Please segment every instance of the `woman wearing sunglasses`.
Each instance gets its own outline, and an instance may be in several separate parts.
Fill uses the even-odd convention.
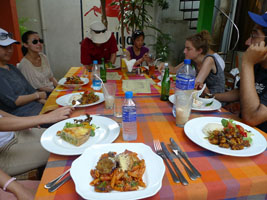
[[[4,30],[0,28],[0,89],[0,109],[8,113],[18,116],[29,116],[38,115],[42,108],[46,98],[46,93],[37,91],[33,88],[23,75],[17,68],[10,64],[8,64],[12,56],[13,52],[13,43],[19,43],[15,40],[13,40],[11,34]]]
[[[136,59],[134,66],[139,66],[145,61],[147,62],[149,58],[148,55],[149,49],[146,47],[144,47],[144,40],[145,36],[143,31],[137,30],[132,33],[132,38],[131,36],[133,46],[131,46],[127,48],[128,53],[128,59]]]
[[[43,41],[39,36],[37,32],[31,31],[26,31],[22,36],[22,40],[23,44],[22,48],[22,52],[24,56],[19,65],[19,68],[25,77],[29,82],[32,86],[34,88],[40,91],[46,92],[48,96],[49,95],[57,85],[57,81],[54,77],[50,67],[49,62],[46,56],[42,53],[43,47]]]

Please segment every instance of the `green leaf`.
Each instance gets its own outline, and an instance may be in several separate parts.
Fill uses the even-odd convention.
[[[213,103],[213,101],[209,103],[204,106],[211,106]]]
[[[227,127],[228,125],[228,120],[224,119],[222,119],[221,122],[224,127]]]

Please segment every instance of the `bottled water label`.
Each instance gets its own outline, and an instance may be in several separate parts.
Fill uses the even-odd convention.
[[[194,88],[195,82],[195,78],[192,76],[190,76],[182,74],[178,74],[176,78],[176,88],[183,90],[193,90]]]
[[[93,82],[93,87],[100,87],[101,85],[101,81],[98,79],[94,79]]]
[[[123,122],[136,122],[136,107],[130,106],[123,106],[122,110],[123,112],[122,116]]]

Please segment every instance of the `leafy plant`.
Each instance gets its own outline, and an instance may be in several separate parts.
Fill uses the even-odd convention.
[[[163,33],[152,24],[152,18],[149,14],[149,13],[146,9],[147,6],[153,7],[153,0],[113,0],[113,2],[109,5],[118,5],[120,6],[120,10],[119,14],[121,19],[120,22],[120,26],[122,33],[122,39],[124,36],[124,29],[125,27],[128,33],[130,29],[133,33],[136,30],[144,30],[144,28],[151,28],[160,32],[160,36]],[[167,9],[169,6],[168,2],[165,0],[157,0],[158,5],[163,9]],[[161,36],[160,41],[162,41],[161,37],[166,38],[167,38],[166,34],[163,36]],[[170,48],[166,47],[164,51],[163,47],[162,50],[164,52]],[[122,44],[123,48],[125,48],[125,44]],[[160,44],[157,45],[160,46]]]
[[[170,52],[169,45],[172,40],[171,36],[168,34],[162,33],[164,32],[160,32],[160,33],[157,37],[156,42],[153,46],[156,52],[156,56],[157,58],[161,58],[161,61],[165,62],[166,61],[167,61]]]
[[[21,37],[26,31],[28,31],[28,29],[25,25],[25,22],[26,24],[29,20],[29,18],[23,17],[21,19],[20,17],[18,21],[19,25],[19,29]]]

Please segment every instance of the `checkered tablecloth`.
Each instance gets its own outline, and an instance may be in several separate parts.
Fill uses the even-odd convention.
[[[176,159],[175,161],[178,166],[189,182],[189,186],[184,186],[173,182],[170,174],[167,168],[162,183],[162,187],[157,194],[146,199],[251,199],[267,199],[267,149],[260,155],[249,157],[234,157],[217,154],[203,148],[189,140],[185,134],[183,128],[180,128],[175,125],[175,119],[171,114],[172,106],[171,102],[160,101],[159,96],[160,88],[151,86],[152,95],[135,94],[134,99],[137,106],[137,118],[138,136],[136,142],[140,142],[150,146],[153,150],[153,139],[158,139],[168,144],[171,136],[188,155],[192,163],[201,173],[202,177],[194,181],[189,179],[180,163]],[[36,195],[36,199],[41,200],[63,199],[68,200],[82,199],[75,191],[75,186],[72,180],[67,182],[54,193],[50,193],[44,188],[44,184],[48,182],[62,173],[70,167],[72,162],[78,156],[63,156],[51,154],[46,167]],[[86,113],[91,114],[98,114],[108,117],[113,118],[111,111],[104,109],[104,103],[90,107],[82,108],[75,111],[72,116],[78,116]],[[237,120],[240,119],[222,108],[220,111],[208,112],[199,112],[193,111],[190,118],[206,116],[212,116],[230,118]],[[50,105],[55,105],[55,98],[63,93],[53,92],[43,110]],[[118,89],[117,96],[124,96],[121,87],[121,81],[116,81]],[[79,69],[71,68],[68,74],[79,73]],[[119,136],[114,142],[117,143],[123,143],[121,132]],[[267,133],[261,132],[264,137],[267,138]]]

